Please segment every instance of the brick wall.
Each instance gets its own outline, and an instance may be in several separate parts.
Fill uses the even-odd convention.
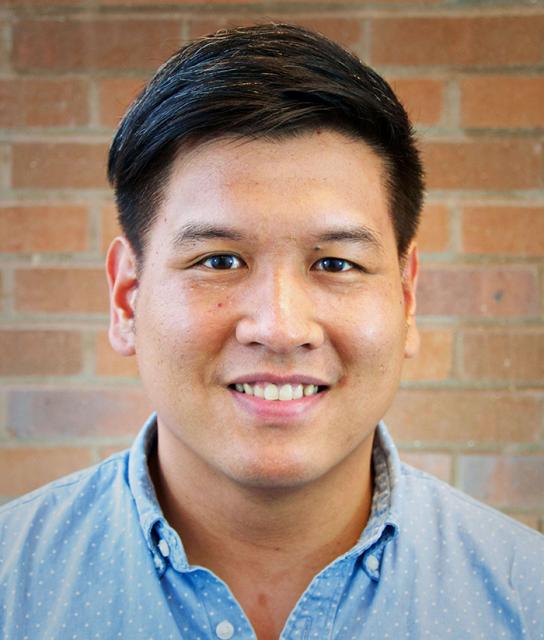
[[[544,190],[544,5],[531,2],[447,0],[321,1],[313,0],[254,2],[219,0],[0,0],[0,496],[5,500],[64,473],[96,461],[129,443],[149,409],[138,382],[135,364],[113,354],[105,337],[107,298],[102,266],[105,249],[116,228],[113,206],[105,178],[105,155],[116,121],[149,73],[187,38],[227,25],[274,19],[307,24],[343,42],[384,73],[403,98],[421,134],[428,173],[429,196],[420,236],[423,264],[418,310],[423,339],[421,357],[407,364],[403,388],[387,419],[407,459],[534,527],[543,527],[544,495],[543,379],[544,375]]]

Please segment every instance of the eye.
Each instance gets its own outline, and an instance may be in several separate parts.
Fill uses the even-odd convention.
[[[241,268],[243,264],[242,260],[233,254],[217,254],[208,257],[199,262],[198,264],[214,270],[232,270]]]
[[[314,267],[316,270],[334,273],[348,271],[357,268],[355,264],[347,260],[343,259],[330,257],[326,257],[319,260],[315,263]]]

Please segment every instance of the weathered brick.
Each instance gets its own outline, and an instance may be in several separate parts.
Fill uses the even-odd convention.
[[[453,342],[453,334],[451,330],[447,329],[420,329],[421,343],[420,350],[416,357],[404,361],[402,379],[406,381],[437,380],[447,379],[450,375],[452,364]]]
[[[415,440],[434,445],[477,443],[496,444],[537,442],[539,438],[542,418],[542,398],[533,394],[483,391],[433,390],[413,390],[401,390],[392,407],[386,416],[386,420],[398,442],[410,442]]]
[[[106,313],[108,309],[108,294],[105,276],[102,270],[77,268],[52,268],[20,269],[15,272],[15,306],[18,311],[31,312],[60,313]]]
[[[452,460],[450,455],[441,453],[416,452],[412,451],[401,451],[400,455],[402,460],[406,463],[424,471],[446,482],[451,482],[452,474]]]
[[[312,29],[348,47],[354,47],[362,37],[362,29],[361,22],[355,18],[343,18],[333,17],[329,18],[299,17],[294,15],[289,17],[288,23],[297,24]],[[237,26],[251,25],[262,21],[261,16],[247,15],[236,17],[200,18],[189,20],[189,37],[193,38],[209,34],[221,29]],[[268,13],[266,19],[285,22],[285,16],[275,16]]]
[[[138,367],[135,357],[124,357],[116,353],[110,345],[107,332],[102,332],[97,335],[96,344],[96,374],[100,376],[128,377],[134,378],[138,377]]]
[[[5,376],[38,375],[66,375],[75,374],[80,371],[82,358],[81,341],[81,335],[74,331],[11,330],[0,330],[0,337],[0,375]]]
[[[0,127],[10,128],[21,127],[29,127],[78,126],[86,124],[88,120],[87,89],[85,82],[79,79],[52,79],[30,78],[0,79]]]
[[[460,457],[459,464],[460,488],[468,492],[475,497],[488,503],[500,507],[528,508],[544,508],[544,456],[540,455],[469,455]]]
[[[462,79],[460,84],[461,92],[461,122],[464,127],[521,128],[544,127],[544,76],[486,76],[473,76]]]
[[[533,267],[487,267],[467,267],[461,266],[435,267],[425,265],[419,277],[417,309],[419,315],[494,317],[534,317],[539,311],[539,298],[537,274]]]
[[[542,62],[542,42],[544,38],[544,15],[527,15],[523,16],[410,17],[380,18],[372,21],[372,63],[380,65],[464,65],[505,66],[538,64]]]
[[[87,230],[87,213],[84,207],[63,205],[59,204],[54,206],[30,206],[0,207],[0,251],[9,253],[18,252],[78,252],[88,248]]]
[[[104,188],[108,186],[106,176],[107,153],[108,149],[106,145],[91,143],[15,143],[12,147],[12,185],[17,188]]]
[[[77,390],[73,389],[27,390],[14,390],[9,392],[7,404],[7,428],[9,432],[20,439],[42,437],[61,437],[70,438],[94,436],[126,436],[136,434],[150,412],[148,401],[141,389],[113,388]]]
[[[86,0],[0,0],[0,6],[19,8],[45,7],[50,10],[53,7],[77,7],[88,4]]]
[[[444,81],[428,78],[411,78],[399,78],[389,79],[393,89],[403,104],[409,115],[411,120],[415,123],[426,125],[432,125],[438,123],[442,115],[444,96]]]
[[[500,254],[541,257],[544,253],[544,207],[523,206],[467,206],[463,208],[462,219],[462,239],[464,251],[468,253],[487,254]]]
[[[35,447],[21,448],[0,449],[0,495],[14,497],[37,488],[44,484],[92,464],[89,449],[74,447],[42,448]]]
[[[179,47],[179,33],[180,25],[176,19],[128,19],[124,16],[120,18],[90,20],[62,19],[22,20],[15,25],[13,37],[13,64],[19,70],[41,69],[60,70],[145,69],[156,69],[172,53]]]
[[[425,142],[422,146],[427,178],[427,186],[431,189],[480,189],[503,190],[540,188],[544,184],[542,178],[544,167],[542,143],[529,139],[495,139],[494,140],[444,141]]]
[[[107,6],[119,6],[128,5],[132,6],[149,5],[150,0],[96,0],[100,5]],[[344,5],[348,5],[352,4],[358,7],[362,6],[360,0],[297,0],[297,4],[301,5],[306,4],[315,5],[340,3]],[[255,0],[213,0],[213,4],[222,6],[227,5],[255,4]],[[207,6],[212,4],[211,0],[177,0],[176,5],[194,5],[198,6],[203,5]],[[391,4],[396,5],[409,4],[413,4],[414,0],[380,0],[380,4]],[[418,4],[422,4],[426,5],[439,3],[443,0],[417,0]],[[162,5],[171,5],[173,0],[154,0],[153,4]],[[266,19],[271,19],[270,15],[268,12],[265,19],[259,14],[255,14],[254,20],[261,22]],[[292,0],[276,0],[276,4],[287,5],[292,4]],[[284,22],[289,19],[284,14],[282,22]]]
[[[417,235],[418,247],[421,252],[439,252],[447,250],[449,243],[449,218],[447,206],[435,204],[427,204],[422,213],[420,227]]]
[[[142,89],[145,83],[144,78],[131,78],[108,78],[100,80],[98,85],[100,118],[101,123],[110,127],[116,127],[129,106]]]
[[[464,377],[476,380],[489,379],[517,381],[544,380],[544,331],[540,329],[528,329],[512,328],[501,330],[485,328],[486,329],[465,329],[462,337],[464,368]]]

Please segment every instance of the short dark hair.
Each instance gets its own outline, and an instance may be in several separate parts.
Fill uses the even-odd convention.
[[[139,261],[143,259],[147,232],[155,219],[174,160],[184,148],[222,137],[279,139],[322,128],[329,128],[365,142],[381,157],[385,167],[390,209],[399,256],[403,256],[416,232],[423,200],[423,169],[407,113],[388,84],[374,71],[345,49],[321,35],[298,26],[283,24],[265,24],[224,30],[191,42],[179,50],[159,69],[127,112],[116,133],[109,153],[108,176],[115,190],[120,224]]]

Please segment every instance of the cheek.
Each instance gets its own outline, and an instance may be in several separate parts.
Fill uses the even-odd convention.
[[[336,324],[336,328],[331,330],[331,334],[336,336],[336,348],[341,354],[344,361],[364,370],[370,369],[385,372],[391,369],[397,369],[404,356],[404,344],[406,329],[401,307],[397,304],[382,298],[373,299],[367,298],[364,302],[353,307],[350,313],[345,315],[342,321]]]
[[[153,358],[149,361],[167,368],[178,370],[182,366],[188,369],[192,363],[209,358],[225,339],[230,330],[229,311],[230,307],[228,297],[224,296],[201,296],[194,287],[149,287],[153,291],[152,295],[143,296],[139,299],[136,314],[136,334],[137,352],[139,359]]]

